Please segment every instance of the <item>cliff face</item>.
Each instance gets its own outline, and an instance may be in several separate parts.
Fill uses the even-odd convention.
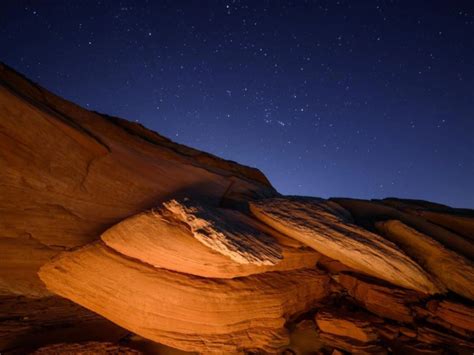
[[[38,353],[79,352],[143,352],[183,351],[229,353],[256,352],[279,353],[287,351],[300,354],[338,350],[358,353],[415,353],[472,352],[474,325],[473,212],[421,201],[389,199],[378,201],[281,197],[261,172],[175,143],[135,123],[85,110],[35,85],[4,65],[0,65],[0,211],[0,350],[30,351],[41,347]]]

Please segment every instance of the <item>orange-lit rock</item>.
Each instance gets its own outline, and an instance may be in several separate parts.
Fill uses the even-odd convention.
[[[370,280],[366,280],[362,277],[358,277],[348,274],[342,274],[338,276],[337,280],[358,303],[371,312],[382,317],[405,323],[413,322],[413,313],[409,304],[415,304],[423,298],[420,294],[413,291],[397,288],[386,285],[378,284]]]
[[[139,124],[87,110],[53,95],[0,63],[0,329],[0,352],[24,354],[40,348],[42,353],[120,353],[138,351],[161,354],[258,352],[277,353],[365,353],[472,354],[474,330],[472,302],[473,210],[457,209],[426,201],[394,199],[373,200],[297,198],[280,196],[260,171],[173,142]]]
[[[449,325],[454,326],[452,327],[463,329],[469,332],[471,332],[474,337],[474,307],[447,300],[433,300],[428,302],[427,307],[429,311],[433,321],[444,326]]]
[[[370,201],[355,199],[340,198],[330,199],[336,202],[351,212],[355,219],[357,224],[364,226],[366,228],[373,228],[373,223],[377,221],[382,221],[390,219],[398,220],[424,234],[428,235],[452,250],[471,259],[474,259],[474,244],[457,234],[440,226],[430,222],[419,216],[408,213],[380,201]],[[399,206],[399,202],[395,205]]]
[[[260,349],[273,351],[289,343],[288,335],[283,326],[288,317],[308,310],[329,294],[329,277],[314,269],[268,273],[230,280],[206,279],[151,267],[124,257],[101,243],[95,243],[73,252],[63,253],[53,261],[44,265],[40,271],[40,277],[51,291],[69,299],[146,338],[184,350],[229,352],[247,349]]]
[[[102,239],[107,245],[125,255],[154,266],[204,277],[231,278],[270,271],[289,270],[314,267],[320,256],[317,252],[305,247],[301,244],[274,231],[269,235],[267,227],[239,212],[196,203],[188,200],[180,203],[173,200],[156,209],[133,216],[112,227],[102,235]]]
[[[377,235],[355,225],[348,221],[346,215],[323,200],[314,198],[286,197],[288,198],[272,198],[250,202],[250,210],[258,219],[279,231],[306,244],[321,253],[354,269],[389,282],[396,285],[420,291],[429,294],[437,293],[443,291],[426,272],[394,244]]]
[[[396,243],[409,255],[445,285],[450,290],[469,299],[474,300],[474,266],[472,262],[446,248],[441,244],[433,239],[407,226],[399,221],[392,220],[376,223],[377,229],[389,239]]]
[[[361,316],[358,316],[354,314],[345,314],[341,312],[323,310],[318,312],[315,319],[318,326],[321,331],[338,336],[350,338],[363,343],[375,342],[379,339],[378,335],[370,321]]]
[[[2,169],[0,176],[0,238],[13,247],[0,248],[0,270],[22,270],[13,277],[14,271],[0,280],[0,293],[36,296],[46,296],[46,290],[38,280],[36,273],[44,259],[64,249],[80,246],[95,240],[109,227],[125,218],[174,198],[204,198],[217,206],[225,196],[228,204],[237,203],[243,199],[274,194],[274,190],[261,172],[173,142],[137,124],[86,110],[57,96],[34,84],[0,63],[0,162]],[[35,256],[19,262],[14,254]]]

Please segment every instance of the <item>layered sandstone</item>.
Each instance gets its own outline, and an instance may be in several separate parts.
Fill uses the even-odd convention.
[[[124,220],[103,233],[101,238],[108,246],[125,255],[156,267],[204,277],[223,278],[232,278],[271,271],[282,271],[314,267],[319,259],[320,254],[289,238],[259,223],[240,212],[206,205],[198,204],[187,201],[180,202],[173,200],[159,208],[136,215]]]
[[[230,280],[201,278],[152,267],[125,257],[99,242],[90,245],[73,252],[64,253],[40,269],[40,277],[50,290],[77,303],[146,338],[184,350],[209,352],[214,351],[233,352],[248,349],[260,349],[274,352],[288,343],[288,334],[283,325],[288,317],[305,312],[329,295],[329,277],[314,269],[306,269],[283,272],[272,272]]]
[[[474,264],[469,260],[461,256],[446,248],[440,243],[408,226],[399,221],[393,220],[377,222],[376,227],[386,237],[401,246],[405,251],[409,255],[446,286],[446,288],[454,292],[471,300],[474,300]]]
[[[4,65],[0,65],[0,348],[1,353],[138,353],[182,354],[187,353],[283,353],[287,354],[330,353],[471,354],[474,350],[472,275],[474,212],[424,201],[391,199],[369,201],[339,198],[330,200],[280,196],[260,171],[177,144],[135,123],[83,109],[34,84]]]
[[[279,231],[313,248],[317,251],[356,270],[392,283],[396,285],[430,294],[442,292],[443,288],[418,265],[405,254],[393,243],[350,222],[346,217],[347,213],[340,213],[341,208],[337,209],[323,200],[314,198],[287,197],[283,198],[278,197],[250,202],[250,210],[255,217]]]

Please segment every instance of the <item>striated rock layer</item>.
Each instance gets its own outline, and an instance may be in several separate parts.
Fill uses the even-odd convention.
[[[444,289],[419,266],[415,263],[394,244],[383,238],[351,223],[345,215],[324,200],[313,198],[293,198],[277,198],[267,199],[251,202],[250,209],[254,216],[281,232],[302,242],[329,257],[369,275],[374,276],[400,286],[420,291],[429,294],[438,293]]]
[[[147,338],[184,350],[201,351],[222,351],[231,352],[247,349],[260,349],[275,351],[288,343],[288,335],[284,328],[285,320],[293,315],[305,312],[328,295],[330,278],[315,269],[268,273],[230,280],[217,280],[201,278],[151,267],[124,257],[101,243],[94,243],[76,251],[62,254],[53,261],[43,266],[39,275],[50,290],[102,315],[113,322]]]
[[[218,278],[232,278],[271,271],[280,271],[314,267],[319,259],[320,254],[248,217],[240,212],[207,206],[208,216],[212,211],[212,219],[205,222],[206,230],[195,232],[183,218],[184,207],[175,200],[160,208],[145,212],[129,218],[112,227],[102,234],[102,239],[108,246],[125,255],[154,266],[199,276]],[[226,239],[236,235],[236,230],[240,232],[239,237],[245,234],[246,238],[238,239],[231,252],[239,256],[232,259],[224,243]],[[188,206],[186,215],[190,220],[205,207],[201,206],[198,210],[191,212]],[[203,242],[203,235],[213,235]],[[168,208],[171,204],[175,209]],[[192,204],[187,200],[186,205]],[[194,225],[199,223],[193,220]]]
[[[88,111],[58,97],[31,82],[0,63],[0,165],[2,169],[0,176],[0,242],[0,258],[0,294],[13,294],[37,297],[50,296],[35,274],[44,261],[61,250],[80,246],[96,240],[108,227],[128,217],[172,198],[199,197],[218,206],[224,198],[227,204],[237,206],[248,198],[275,194],[274,190],[261,172],[175,143],[138,124]],[[20,270],[13,273],[4,270]]]
[[[376,223],[377,229],[389,239],[401,246],[406,252],[409,255],[439,280],[450,290],[474,301],[474,264],[470,261],[442,246],[443,245],[429,237],[405,225],[399,221],[391,220]]]
[[[0,353],[137,353],[183,354],[188,353],[271,353],[300,354],[321,353],[472,354],[474,350],[473,264],[474,254],[474,211],[417,200],[386,199],[369,201],[341,198],[326,200],[314,198],[280,196],[261,172],[175,143],[136,123],[88,111],[48,92],[0,63],[0,297]]]

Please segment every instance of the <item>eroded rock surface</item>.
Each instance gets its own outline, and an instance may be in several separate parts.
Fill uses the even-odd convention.
[[[353,216],[357,224],[361,225],[368,229],[374,229],[374,222],[393,219],[398,220],[424,234],[428,235],[450,249],[470,259],[474,259],[474,243],[449,230],[422,218],[418,215],[408,213],[403,209],[399,209],[393,206],[400,206],[400,202],[398,199],[395,204],[393,199],[378,201],[369,201],[356,199],[340,198],[330,199],[336,202],[348,210]],[[406,201],[403,205],[406,210],[407,206]]]
[[[239,212],[185,201],[181,203],[174,200],[159,208],[136,215],[121,222],[106,231],[101,238],[108,246],[125,255],[154,266],[199,276],[218,278],[232,278],[271,271],[280,271],[314,267],[320,257],[319,253],[275,231],[270,231],[267,227]]]
[[[371,312],[382,317],[395,320],[404,323],[409,323],[414,321],[411,305],[419,302],[424,298],[422,294],[412,291],[381,284],[375,281],[367,280],[366,278],[349,274],[342,274],[337,276],[337,280],[358,303]]]
[[[321,253],[368,275],[374,276],[400,286],[420,291],[429,294],[438,293],[442,290],[426,272],[394,244],[379,236],[349,222],[344,215],[321,199],[311,198],[288,197],[286,198],[272,198],[251,202],[250,207],[251,212],[260,220],[281,232],[306,244]]]
[[[471,300],[474,300],[474,266],[472,262],[446,248],[441,244],[433,239],[407,226],[400,221],[390,220],[389,221],[377,222],[376,226],[379,231],[389,239],[396,243],[409,255],[446,286],[450,290]]]
[[[53,94],[29,81],[0,63],[0,165],[3,169],[0,178],[0,241],[8,243],[9,247],[0,249],[0,270],[23,270],[13,278],[6,275],[0,281],[0,292],[5,295],[14,294],[41,297],[50,295],[39,281],[36,274],[40,265],[44,260],[64,249],[77,247],[96,240],[109,227],[125,218],[174,198],[188,197],[205,199],[217,206],[225,196],[228,204],[238,204],[242,199],[275,194],[274,190],[261,172],[175,143],[138,124],[88,111]],[[21,260],[21,266],[15,253],[35,256]]]
[[[124,257],[101,243],[95,243],[76,251],[62,254],[52,262],[42,266],[40,276],[50,290],[79,304],[142,336],[183,350],[202,351],[234,351],[254,348],[275,351],[289,342],[284,326],[287,317],[306,311],[329,294],[329,277],[314,269],[268,273],[230,280],[206,279],[151,267]]]
[[[472,272],[474,212],[419,200],[384,199],[375,201],[280,197],[260,171],[177,144],[138,124],[83,109],[46,91],[8,68],[0,64],[0,345],[0,353],[27,353],[41,347],[41,353],[118,353],[139,351],[164,354],[202,353],[330,353],[471,354],[473,350]]]

